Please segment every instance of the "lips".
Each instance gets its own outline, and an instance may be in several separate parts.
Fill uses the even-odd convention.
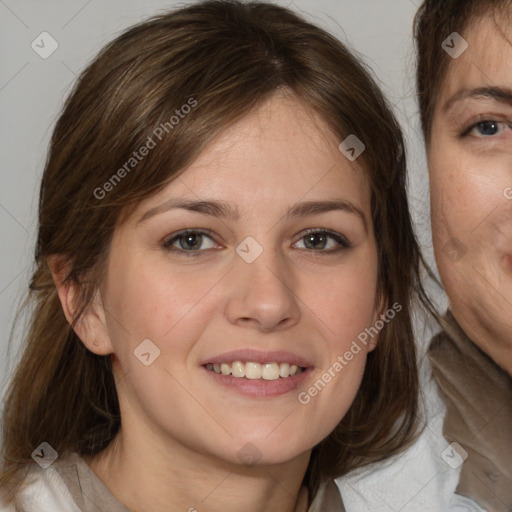
[[[203,366],[210,364],[221,364],[223,363],[230,364],[236,361],[248,362],[248,361],[261,364],[272,363],[278,363],[276,364],[287,363],[298,367],[307,368],[313,366],[311,362],[304,358],[290,352],[282,351],[263,351],[251,349],[245,349],[241,350],[236,350],[210,357],[199,363]]]
[[[312,364],[304,358],[290,352],[278,351],[266,352],[250,349],[245,349],[224,353],[210,358],[200,363],[216,381],[248,394],[257,395],[261,392],[266,395],[280,394],[289,390],[294,389],[303,378],[305,373],[312,369]]]

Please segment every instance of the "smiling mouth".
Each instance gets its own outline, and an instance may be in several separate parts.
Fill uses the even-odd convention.
[[[235,361],[231,363],[225,363],[215,364],[209,363],[203,366],[208,370],[226,376],[230,375],[236,378],[243,378],[251,380],[274,380],[283,379],[297,375],[305,371],[305,368],[289,363],[281,363],[273,362],[261,364],[256,362],[250,362]]]

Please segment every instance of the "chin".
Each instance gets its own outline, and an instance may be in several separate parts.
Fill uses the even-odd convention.
[[[268,439],[257,439],[255,438],[244,440],[237,439],[230,442],[229,452],[224,454],[224,458],[228,463],[250,467],[279,465],[289,463],[300,458],[305,457],[309,458],[311,447],[303,443],[298,444],[296,439],[292,446],[290,442],[294,435],[290,434],[287,436],[288,442],[282,440],[272,441]],[[232,450],[236,447],[235,451]]]

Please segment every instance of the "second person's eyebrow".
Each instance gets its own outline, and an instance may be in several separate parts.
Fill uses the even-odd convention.
[[[199,200],[171,199],[160,205],[152,208],[145,212],[137,222],[140,223],[145,221],[154,216],[165,212],[172,209],[183,209],[217,217],[230,219],[235,221],[240,219],[240,214],[237,207],[232,205],[228,202],[215,200]],[[362,220],[365,230],[367,230],[367,221],[363,211],[351,202],[344,199],[334,199],[336,200],[318,201],[309,201],[297,203],[292,206],[285,215],[285,218],[298,217],[323,213],[336,210],[340,210],[357,215]]]
[[[492,100],[512,106],[512,90],[505,87],[478,87],[480,88],[468,89],[464,89],[451,96],[446,102],[443,109],[445,112],[449,111],[452,106],[459,101],[467,99],[481,99]]]

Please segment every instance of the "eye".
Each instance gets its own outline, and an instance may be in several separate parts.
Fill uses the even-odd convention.
[[[471,135],[479,138],[488,137],[494,136],[500,134],[504,131],[511,128],[512,125],[510,125],[505,122],[498,121],[494,120],[483,120],[471,126],[469,130],[467,130],[466,135]]]
[[[165,240],[162,245],[163,248],[171,251],[175,251],[185,253],[200,252],[217,247],[217,245],[212,238],[205,232],[197,230],[185,230],[178,233]]]
[[[313,229],[307,231],[295,245],[302,244],[302,247],[297,247],[301,249],[308,249],[320,252],[334,252],[352,247],[347,238],[342,234],[326,230],[317,229]]]
[[[218,248],[218,246],[211,236],[204,231],[187,229],[172,235],[162,242],[162,246],[165,250],[180,253],[187,256],[196,256],[208,250]],[[349,248],[351,244],[345,236],[339,233],[333,232],[323,229],[312,229],[307,231],[295,245],[300,249],[312,250],[316,252],[322,252],[329,253]]]

